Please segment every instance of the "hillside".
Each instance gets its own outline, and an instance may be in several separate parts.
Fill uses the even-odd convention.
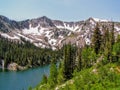
[[[94,68],[96,67],[92,67],[89,69],[85,69],[79,72],[74,72],[74,74],[73,78],[69,80],[64,83],[56,85],[54,88],[50,89],[47,89],[49,88],[45,85],[42,85],[38,86],[34,89],[32,90],[47,90],[45,89],[50,90],[119,90],[120,88],[120,80],[119,82],[120,76],[120,68],[116,63],[114,64],[109,64],[102,66],[104,65],[98,66],[95,70]]]
[[[93,33],[91,45],[87,45],[81,48],[74,46],[70,44],[64,46],[63,54],[63,58],[60,63],[59,67],[57,67],[55,62],[51,62],[50,73],[49,77],[45,75],[44,74],[43,79],[33,90],[76,90],[97,90],[95,89],[102,90],[119,90],[120,88],[120,80],[119,82],[120,76],[120,35],[119,35],[116,37],[115,38],[114,28],[110,31],[108,30],[110,29],[105,29],[105,31],[102,35],[102,32],[98,26],[100,24],[97,24],[97,25],[94,32]],[[29,90],[32,90],[32,88],[29,88]],[[55,61],[54,57],[52,60]],[[114,27],[114,25],[114,24],[111,26]]]

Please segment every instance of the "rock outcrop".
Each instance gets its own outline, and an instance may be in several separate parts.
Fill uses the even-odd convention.
[[[21,66],[16,63],[10,63],[7,68],[7,69],[11,71],[24,70],[28,68],[26,67]]]

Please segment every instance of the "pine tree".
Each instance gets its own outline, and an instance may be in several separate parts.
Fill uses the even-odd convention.
[[[71,68],[70,61],[70,46],[65,45],[64,50],[64,78],[67,79],[65,80],[70,79],[71,74],[70,71],[70,66]]]
[[[105,46],[104,47],[104,53],[106,57],[109,62],[112,62],[113,57],[112,56],[112,52],[113,46],[115,42],[114,29],[114,23],[112,23],[112,28],[110,32],[108,28],[107,28],[104,35],[103,34],[104,38],[103,36],[104,40],[103,38]]]
[[[57,80],[58,84],[60,84],[64,82],[65,81],[64,74],[64,69],[63,62],[60,62],[58,71],[58,75]]]
[[[114,29],[114,21],[112,24],[112,30],[111,30],[109,38],[110,38],[110,44],[109,48],[110,46],[109,50],[110,58],[109,56],[109,61],[112,62],[113,60],[112,52],[113,46],[115,42]]]
[[[120,41],[120,35],[118,35],[116,41],[116,43],[119,43]]]
[[[90,56],[91,54],[91,48],[89,47],[84,47],[82,50],[81,54],[82,60],[82,68],[87,68],[91,66]]]
[[[50,88],[54,87],[54,86],[57,82],[57,74],[58,76],[56,64],[54,61],[54,58],[51,62],[50,70],[50,74],[48,79],[48,83],[50,87]]]
[[[75,64],[75,60],[74,59],[75,55],[73,54],[75,54],[75,50],[74,49],[71,45],[70,43],[69,45],[65,45],[64,50],[64,56],[63,54],[64,60],[64,77],[66,80],[71,78],[72,76],[72,74],[74,70]]]
[[[111,48],[110,41],[110,34],[109,29],[105,27],[106,28],[103,28],[105,32],[104,31],[103,37],[102,41],[103,39],[103,50],[104,54],[108,61],[110,60],[110,46]]]
[[[101,43],[101,32],[99,28],[98,23],[97,23],[96,27],[93,33],[93,37],[92,40],[93,47],[95,51],[96,54],[98,54],[100,49]]]
[[[78,71],[81,71],[82,67],[82,54],[81,56],[82,49],[80,48],[78,48],[76,59],[77,59],[76,62],[76,66]]]
[[[109,31],[107,27],[103,26],[102,30],[103,29],[102,41],[101,39],[102,43],[101,41],[102,44],[101,45],[101,52],[104,52],[106,46],[106,42],[110,41],[109,40]]]
[[[111,37],[110,41],[111,39],[111,45],[114,45],[115,41],[114,30],[114,21],[112,24]]]
[[[117,38],[116,43],[113,45],[112,54],[114,57],[114,61],[116,61],[120,63],[120,35],[118,35]]]

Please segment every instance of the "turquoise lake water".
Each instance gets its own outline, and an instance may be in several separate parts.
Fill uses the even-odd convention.
[[[16,71],[18,72],[12,71],[0,71],[0,90],[27,90],[29,86],[34,87],[39,83],[42,79],[43,74],[49,75],[49,65],[47,65],[45,66],[36,68],[30,69],[23,71]]]

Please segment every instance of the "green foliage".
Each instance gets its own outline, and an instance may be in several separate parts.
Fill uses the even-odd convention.
[[[107,59],[109,62],[113,62],[113,58],[112,53],[113,46],[115,42],[114,29],[114,23],[112,23],[112,29],[110,30],[107,28],[105,28],[105,31],[102,37],[103,37],[102,42],[103,40],[102,44],[103,42],[102,46],[105,57],[107,57]]]
[[[96,62],[96,54],[92,48],[90,47],[85,47],[82,51],[82,57],[81,55],[82,61],[82,67],[85,68],[91,67],[94,62]]]
[[[75,64],[75,58],[76,48],[74,47],[70,44],[66,45],[64,47],[64,56],[63,54],[64,61],[64,65],[63,63],[64,67],[64,77],[66,80],[71,78],[72,76],[73,70],[74,72]]]
[[[0,36],[0,59],[4,59],[5,63],[5,67],[7,67],[8,64],[12,62],[14,62],[22,66],[33,67],[38,66],[42,66],[42,65],[50,63],[51,57],[52,59],[52,54],[55,54],[55,57],[58,58],[58,61],[61,57],[61,51],[53,51],[50,49],[44,48],[46,49],[39,48],[35,46],[28,41],[25,41],[22,37],[21,39],[23,42],[22,43],[18,42],[17,43],[9,40]]]
[[[94,33],[93,31],[92,46],[87,46],[80,48],[75,47],[70,44],[66,45],[60,50],[62,53],[57,54],[59,58],[60,57],[62,56],[62,60],[61,60],[58,68],[57,68],[55,63],[57,58],[53,58],[50,69],[50,74],[48,78],[48,80],[44,77],[41,85],[39,87],[38,85],[38,90],[54,90],[57,86],[58,90],[119,90],[120,88],[120,67],[119,69],[120,61],[120,36],[117,38],[115,43],[114,28],[114,22],[112,25],[112,29],[110,30],[107,28],[103,27],[103,29],[105,29],[102,35],[97,23]],[[5,60],[7,60],[8,53],[5,53]],[[53,53],[52,57],[56,57],[55,53],[54,55]],[[5,48],[4,48],[5,50],[7,49]]]
[[[96,74],[91,71],[91,69],[87,69],[83,70],[82,71],[77,73],[72,80],[75,82],[72,84],[66,84],[66,86],[62,88],[58,89],[61,90],[67,90],[69,87],[69,90],[114,90],[114,89],[116,90],[116,88],[119,88],[120,83],[119,78],[120,80],[120,74],[117,73],[114,68],[115,66],[116,68],[116,64],[114,67],[114,64],[113,65],[109,64],[107,64],[107,65],[99,67]],[[110,68],[113,68],[113,71],[112,69]]]
[[[40,84],[47,84],[48,79],[46,75],[43,75],[43,76],[42,80]]]
[[[81,71],[82,67],[82,53],[81,55],[82,49],[80,48],[78,48],[76,56],[76,60],[75,64],[77,69],[77,71]]]
[[[92,43],[95,53],[98,54],[101,47],[101,40],[102,36],[101,38],[101,32],[98,26],[98,24],[97,24],[95,29],[93,33]]]
[[[120,42],[118,42],[114,44],[113,47],[113,52],[112,52],[114,59],[114,61],[118,61],[120,64]]]
[[[112,28],[110,36],[111,38],[110,39],[111,45],[114,45],[115,41],[114,28],[114,21],[112,24]]]
[[[32,90],[32,87],[29,87],[28,90]]]
[[[58,84],[60,84],[64,82],[65,81],[64,74],[64,70],[63,63],[60,63],[58,71],[60,71],[58,73],[57,80]]]
[[[57,82],[57,76],[58,74],[56,64],[53,62],[52,61],[50,68],[50,75],[48,79],[48,84],[50,88],[54,87],[54,86]]]

